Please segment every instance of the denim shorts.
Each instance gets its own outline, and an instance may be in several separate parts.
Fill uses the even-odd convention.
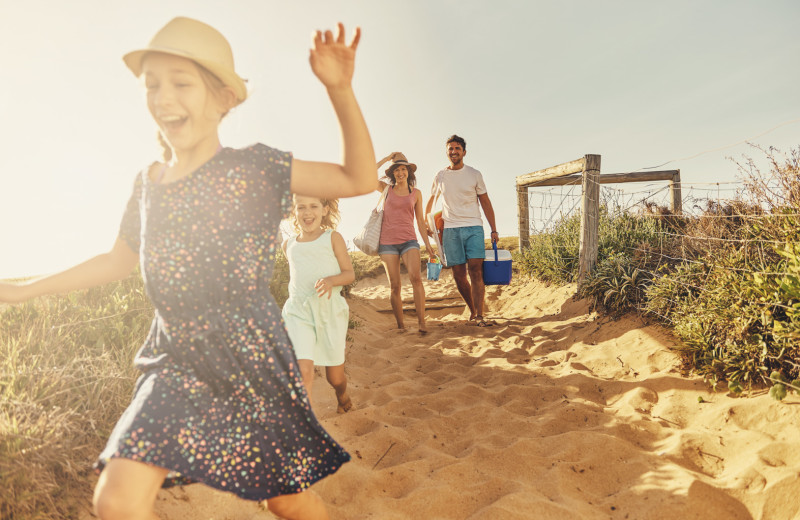
[[[485,246],[483,226],[465,226],[467,227],[447,228],[443,229],[442,244],[446,258],[446,262],[448,266],[458,265],[467,263],[467,259],[485,259]]]
[[[379,244],[378,254],[381,255],[386,254],[395,255],[399,255],[401,256],[412,249],[420,249],[420,246],[416,238],[399,244]]]

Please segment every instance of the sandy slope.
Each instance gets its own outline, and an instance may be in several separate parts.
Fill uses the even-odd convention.
[[[798,397],[790,395],[783,404],[772,401],[764,392],[748,400],[711,392],[700,380],[680,376],[677,357],[666,349],[674,340],[661,329],[629,317],[614,322],[589,312],[585,303],[571,300],[574,288],[556,288],[529,281],[488,289],[489,315],[497,319],[496,327],[483,329],[466,324],[452,281],[447,274],[440,282],[426,282],[431,304],[445,308],[429,311],[431,334],[397,333],[390,313],[386,280],[381,278],[361,281],[350,301],[352,315],[360,324],[348,349],[348,370],[355,410],[345,415],[336,415],[334,394],[322,377],[316,380],[314,408],[324,425],[351,453],[355,460],[314,488],[328,502],[333,519],[776,519],[800,518],[800,410]],[[196,486],[160,493],[158,508],[162,518],[231,520],[273,518],[257,506]],[[405,323],[414,326],[416,319],[409,313]]]

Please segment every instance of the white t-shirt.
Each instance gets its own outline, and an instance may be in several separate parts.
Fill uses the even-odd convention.
[[[438,172],[434,180],[431,192],[432,196],[441,196],[443,203],[442,216],[444,220],[445,228],[451,228],[483,225],[480,206],[477,196],[487,193],[481,172],[465,164],[460,170],[444,169]]]

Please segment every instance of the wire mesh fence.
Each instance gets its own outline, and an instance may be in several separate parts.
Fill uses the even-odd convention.
[[[783,375],[800,377],[800,167],[800,152],[794,152],[786,160],[772,160],[771,172],[749,170],[740,182],[644,182],[621,184],[600,183],[597,264],[579,287],[579,295],[589,297],[594,305],[613,313],[636,310],[673,327],[696,366],[713,381],[787,384]],[[553,186],[531,186],[518,200],[527,200],[527,212],[520,212],[520,227],[527,226],[529,247],[521,256],[524,270],[548,281],[576,281],[581,229],[588,221],[580,214],[584,208],[582,186],[576,183]]]

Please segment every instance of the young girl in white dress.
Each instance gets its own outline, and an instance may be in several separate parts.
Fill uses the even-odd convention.
[[[315,365],[325,367],[327,380],[335,390],[338,403],[337,412],[345,414],[353,405],[347,393],[347,380],[344,369],[346,340],[349,318],[349,308],[341,293],[342,287],[354,281],[355,275],[345,242],[341,234],[334,230],[339,220],[338,200],[294,195],[292,214],[295,230],[299,233],[282,243],[290,268],[289,297],[283,308],[282,315],[299,364],[304,384],[310,401]]]

